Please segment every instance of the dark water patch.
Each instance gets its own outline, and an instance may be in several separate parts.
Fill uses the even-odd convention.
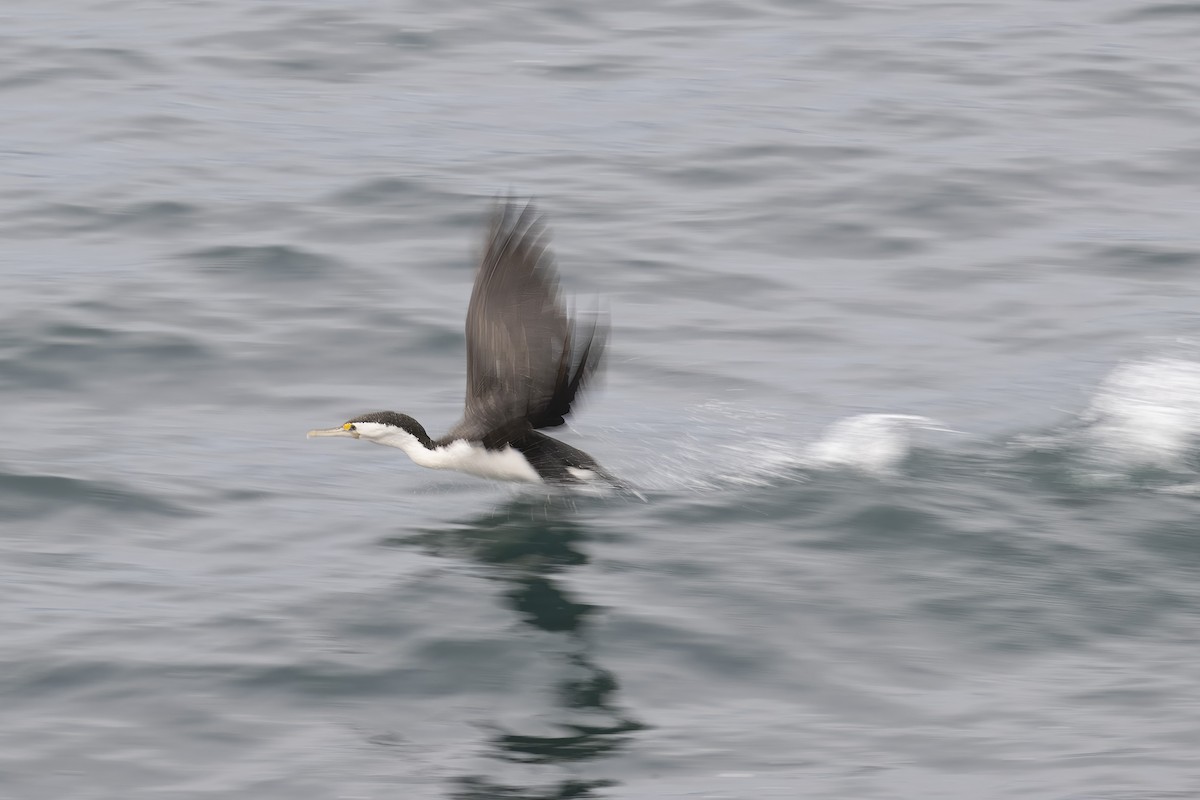
[[[247,57],[225,57],[209,56],[196,58],[199,63],[239,75],[251,74],[269,78],[317,79],[332,83],[347,83],[359,80],[362,73],[382,70],[380,66],[366,59],[356,59],[343,56],[333,56],[323,53],[300,53],[288,56],[282,55],[271,58]]]
[[[600,9],[595,9],[584,6],[569,4],[564,4],[541,8],[538,15],[561,25],[559,29],[566,30],[584,31],[603,25],[601,15],[597,13]]]
[[[98,509],[130,516],[145,514],[174,517],[195,517],[195,512],[150,494],[123,487],[111,482],[74,478],[58,475],[0,472],[0,518],[15,520],[39,519],[82,508]]]
[[[565,730],[562,736],[533,736],[499,732],[494,741],[496,747],[504,756],[506,760],[527,764],[561,764],[592,759],[610,754],[628,744],[628,739],[621,735],[643,730],[644,726],[633,723],[625,722],[610,726],[564,725]]]
[[[390,176],[369,179],[329,195],[324,201],[336,206],[364,207],[381,206],[390,210],[403,209],[426,209],[433,203],[451,205],[473,205],[469,199],[429,186],[425,180]],[[483,218],[482,209],[475,207],[470,217],[474,223]]]
[[[1106,517],[1090,520],[1073,512],[1068,517],[1046,505],[1040,515],[977,498],[966,503],[958,494],[949,494],[942,500],[923,500],[920,506],[936,509],[940,520],[960,520],[955,527],[929,523],[925,515],[897,515],[894,509],[877,506],[852,512],[854,523],[841,540],[815,542],[822,549],[834,544],[850,553],[868,553],[881,547],[891,551],[885,570],[887,580],[912,597],[910,612],[918,619],[936,619],[982,648],[996,652],[1035,652],[1077,648],[1113,637],[1154,637],[1173,626],[1192,601],[1189,593],[1181,593],[1170,572],[1165,574],[1147,557],[1125,543],[1123,525]],[[831,523],[820,516],[813,523],[827,529]],[[859,522],[877,531],[865,538]],[[1114,508],[1117,521],[1124,517]]]
[[[1174,568],[1200,569],[1200,533],[1186,518],[1185,514],[1180,514],[1176,519],[1163,521],[1140,530],[1134,530],[1129,533],[1136,546],[1166,559]],[[1194,509],[1200,501],[1192,498],[1185,498],[1181,503],[1181,511]]]
[[[1170,97],[1173,90],[1181,90],[1189,94],[1193,91],[1190,84],[1130,74],[1128,70],[1117,68],[1100,68],[1092,67],[1065,70],[1054,76],[1058,84],[1068,87],[1073,91],[1085,92],[1103,98],[1109,106],[1092,106],[1098,111],[1112,114],[1112,107],[1119,107],[1124,115],[1134,108],[1156,114],[1193,116]]]
[[[24,89],[62,82],[87,80],[92,81],[103,81],[116,79],[116,74],[101,70],[79,67],[47,67],[22,71],[0,78],[0,91]]]
[[[260,502],[268,499],[277,496],[278,492],[262,488],[239,487],[239,488],[226,490],[219,495],[222,502],[238,503],[251,502]]]
[[[398,47],[420,50],[432,48],[441,41],[440,30],[405,27],[375,21],[367,22],[351,12],[328,8],[316,10],[283,5],[253,9],[248,16],[267,20],[263,27],[252,30],[233,30],[190,40],[189,44],[222,46],[232,49],[243,49],[249,52],[264,51],[273,47],[285,47],[300,41],[311,44],[368,44],[382,42]]]
[[[953,238],[975,238],[981,236],[996,236],[1008,229],[1027,226],[1035,219],[1032,215],[1019,211],[1015,204],[979,186],[978,182],[945,181],[915,190],[911,182],[901,201],[888,211],[900,222]]]
[[[779,141],[767,143],[743,143],[714,147],[696,153],[697,160],[750,163],[764,161],[776,166],[803,167],[807,169],[836,169],[883,156],[884,152],[877,148],[861,144],[840,143],[834,144],[804,144]]]
[[[1170,22],[1200,19],[1200,3],[1169,3],[1149,5],[1144,7],[1112,16],[1112,22],[1140,22],[1159,21]]]
[[[50,234],[64,234],[127,231],[163,234],[173,234],[196,225],[200,210],[194,205],[176,201],[163,200],[137,203],[118,210],[108,210],[97,207],[74,204],[53,204],[30,210],[19,215],[20,224],[8,227],[6,231],[16,236],[41,237]]]
[[[288,245],[238,246],[231,245],[208,248],[181,254],[179,258],[197,265],[202,271],[217,275],[233,275],[262,280],[307,280],[320,277],[326,277],[347,268],[341,261],[331,256]]]
[[[589,780],[567,779],[552,784],[533,787],[500,784],[478,775],[457,779],[449,795],[456,800],[572,800],[601,797],[608,794],[596,794],[605,789],[617,786],[617,782],[606,779]]]
[[[1076,172],[1057,169],[1053,163],[1039,156],[1014,156],[1005,160],[1003,168],[968,167],[949,170],[941,180],[946,186],[962,188],[971,193],[979,193],[985,198],[1008,204],[1026,204],[1045,195],[1064,195],[1073,197],[1086,188],[1086,176],[1082,176]]]
[[[911,229],[924,230],[943,239],[969,239],[984,236],[997,236],[1008,230],[1027,227],[1037,218],[1021,209],[1021,201],[995,181],[953,176],[910,175],[892,176],[873,185],[841,188],[818,197],[814,203],[823,210],[823,217],[837,213],[853,213],[860,217]],[[1008,175],[1004,183],[1013,180]]]
[[[137,115],[120,119],[120,127],[110,132],[98,133],[96,137],[98,141],[111,140],[131,141],[142,140],[160,141],[166,138],[204,132],[209,127],[206,121],[173,114],[159,113]]]
[[[1120,124],[1133,115],[1143,118],[1186,124],[1195,123],[1200,116],[1190,99],[1194,92],[1186,81],[1156,79],[1150,76],[1134,76],[1115,70],[1075,70],[1052,83],[1057,88],[1054,94],[1069,112],[1076,115],[1101,119],[1115,119]],[[1118,73],[1109,77],[1108,72]]]
[[[1173,248],[1165,246],[1124,244],[1124,245],[1094,247],[1079,260],[1090,269],[1121,277],[1151,279],[1173,278],[1194,273],[1200,266],[1200,251],[1192,249]]]
[[[14,565],[19,565],[40,571],[81,570],[91,566],[95,563],[93,554],[79,552],[50,551],[41,552],[28,549],[24,549],[8,555]],[[144,593],[154,590],[144,585],[133,586],[125,582],[102,583],[97,582],[92,585],[99,591],[114,589]]]
[[[964,86],[980,89],[994,89],[1008,86],[1017,82],[1015,75],[1001,64],[988,59],[982,51],[988,49],[983,44],[959,41],[948,48],[944,42],[936,44],[919,56],[907,57],[885,56],[878,52],[865,50],[859,53],[860,61],[878,72],[933,79],[939,83]],[[931,57],[937,51],[937,57]]]
[[[192,56],[196,62],[236,74],[289,80],[309,79],[335,83],[362,82],[377,75],[408,68],[449,43],[441,32],[408,30],[390,25],[367,25],[341,13],[320,13],[297,19],[289,16],[261,29],[234,31],[192,39],[188,45],[205,53]]]
[[[34,336],[41,341],[65,343],[97,343],[114,339],[122,335],[120,329],[68,322],[48,322]]]
[[[72,232],[95,229],[101,225],[104,213],[92,207],[75,204],[53,204],[30,210],[20,215],[21,225],[6,226],[6,232],[15,235],[27,235],[38,237],[57,231],[62,232]]]
[[[436,31],[428,30],[404,29],[395,29],[381,34],[376,30],[375,34],[385,43],[403,50],[432,51],[442,46],[445,40]]]
[[[138,74],[153,73],[161,73],[171,70],[168,66],[144,52],[124,48],[104,47],[73,47],[69,48],[54,48],[49,52],[41,54],[55,58],[63,58],[95,67],[101,65],[106,65],[128,69]]]
[[[42,697],[75,697],[96,692],[98,687],[122,682],[122,678],[129,680],[138,671],[126,664],[80,658],[68,662],[48,663],[41,661],[30,661],[8,660],[0,674],[0,687],[4,687],[4,695],[26,699]]]
[[[198,206],[177,201],[164,200],[138,203],[124,209],[117,215],[122,225],[133,229],[163,233],[176,233],[181,229],[195,226],[199,212]]]
[[[53,66],[35,67],[0,78],[0,89],[22,89],[46,84],[83,81],[103,81],[117,83],[122,79],[169,71],[170,67],[144,53],[122,48],[100,47],[67,47],[56,44],[47,46],[30,46],[23,49],[19,61],[22,65],[53,64]]]
[[[49,368],[39,364],[10,359],[0,359],[0,372],[6,380],[30,390],[63,391],[69,390],[78,385],[80,377],[64,370]]]
[[[163,331],[137,332],[52,324],[40,330],[23,350],[7,361],[7,369],[23,376],[29,386],[61,386],[90,381],[97,375],[121,376],[122,381],[152,378],[177,381],[180,370],[214,362],[216,351],[202,344],[199,336]]]
[[[972,650],[993,655],[1047,653],[1059,650],[1073,651],[1085,647],[1091,639],[1085,626],[1080,624],[1079,608],[1072,602],[1061,603],[1056,593],[1037,590],[1035,586],[1022,584],[1018,578],[1016,584],[1008,588],[981,593],[968,586],[942,586],[932,592],[937,596],[918,599],[911,603],[911,612],[916,618],[928,620],[948,634],[970,642]]]
[[[1183,146],[1164,153],[1132,160],[1130,159],[1107,161],[1097,164],[1095,172],[1121,176],[1124,181],[1134,185],[1158,187],[1163,186],[1185,186],[1190,188],[1200,181],[1200,150]],[[1117,230],[1128,229],[1114,226]]]
[[[788,142],[784,134],[768,144],[726,144],[704,148],[691,153],[688,160],[693,166],[663,171],[663,178],[683,186],[699,189],[737,189],[741,191],[757,183],[775,180],[784,175],[793,177],[801,187],[810,185],[817,176],[845,176],[879,155],[878,151],[868,146],[849,144],[800,144]],[[775,208],[776,214],[790,207],[800,213],[810,212],[814,206],[797,198]],[[743,226],[748,223],[741,221],[731,222],[732,226]],[[708,219],[710,226],[718,220]]]
[[[531,65],[531,71],[543,73],[550,77],[569,81],[573,84],[590,81],[609,81],[633,78],[643,74],[644,66],[640,59],[627,57],[585,60],[562,64],[543,64]]]
[[[684,167],[659,167],[662,179],[669,180],[675,185],[692,189],[715,189],[743,184],[746,180],[745,169],[741,164],[725,164],[702,163]]]
[[[1013,274],[1026,268],[1024,264],[1004,263],[984,264],[976,263],[964,264],[951,267],[913,267],[888,275],[888,281],[896,286],[919,291],[984,290],[988,285],[1011,280]],[[1002,316],[1005,310],[1021,311],[1025,310],[1021,304],[997,304],[992,310],[993,319]]]
[[[29,391],[66,391],[89,385],[93,397],[125,395],[127,401],[132,399],[132,385],[173,386],[182,390],[188,385],[180,380],[185,373],[189,380],[197,378],[199,369],[211,368],[220,363],[215,350],[200,345],[194,336],[163,332],[138,334],[122,332],[90,338],[33,341],[16,353],[0,360],[0,369],[8,381]]]
[[[873,101],[854,113],[854,125],[891,130],[903,135],[937,140],[962,138],[986,133],[986,124],[979,116],[951,107],[934,107],[891,99]]]
[[[1071,509],[1093,509],[1107,501],[1124,501],[1141,502],[1143,498],[1166,492],[1194,478],[1195,473],[1188,474],[1120,459],[1113,460],[1092,450],[1086,441],[1071,441],[1068,435],[1061,444],[1020,452],[1008,463],[1011,475],[1027,480],[1027,485],[1041,493],[1055,506]],[[1172,497],[1173,501],[1187,502],[1184,498]]]
[[[373,315],[369,325],[370,329],[382,332],[394,331],[399,339],[393,343],[407,352],[418,353],[424,355],[444,356],[452,362],[461,362],[465,365],[466,343],[465,334],[459,321],[448,319],[443,323],[425,322],[413,319],[410,315],[381,314]],[[459,312],[447,310],[448,318]]]
[[[894,503],[878,502],[854,509],[844,518],[828,521],[822,526],[829,530],[840,530],[842,535],[837,538],[805,541],[805,546],[835,549],[864,550],[908,550],[935,542],[948,540],[954,534],[935,513]]]
[[[371,668],[332,662],[302,662],[255,668],[242,665],[230,665],[226,679],[235,684],[257,692],[281,693],[295,697],[452,697],[481,692],[502,691],[521,670],[522,657],[519,651],[499,639],[487,640],[449,640],[431,645],[432,649],[420,652],[414,665]]]
[[[853,260],[890,259],[915,255],[929,250],[929,242],[911,236],[891,234],[878,225],[837,219],[835,210],[829,210],[823,220],[806,220],[794,225],[790,232],[777,231],[762,241],[773,242],[769,252],[794,257],[820,257]]]

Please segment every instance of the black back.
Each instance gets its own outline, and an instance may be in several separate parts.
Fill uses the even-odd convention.
[[[548,483],[577,483],[581,481],[570,474],[568,467],[590,470],[615,484],[620,482],[605,470],[589,454],[551,437],[532,430],[527,430],[524,434],[513,438],[509,444],[522,453],[542,479]]]

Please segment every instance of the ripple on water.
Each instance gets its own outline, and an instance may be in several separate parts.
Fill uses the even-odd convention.
[[[1186,277],[1200,268],[1200,251],[1188,248],[1172,247],[1164,245],[1121,245],[1096,247],[1080,262],[1090,268],[1127,278],[1158,279]]]
[[[121,378],[107,388],[120,389],[123,381],[136,382],[151,381],[170,382],[184,369],[196,370],[213,362],[218,349],[205,343],[205,337],[199,332],[184,333],[172,330],[131,330],[122,328],[128,321],[117,323],[120,327],[107,327],[66,322],[45,321],[35,323],[0,362],[12,375],[19,376],[26,387],[32,389],[64,389],[89,383],[99,369],[109,376]]]
[[[112,482],[67,477],[62,475],[26,474],[0,471],[0,518],[15,520],[50,518],[58,514],[81,509],[100,509],[130,515],[146,514],[175,517],[193,516],[194,512],[165,500],[161,497]]]
[[[154,200],[140,202],[113,209],[92,205],[70,204],[48,204],[20,212],[14,216],[19,223],[6,226],[6,233],[18,237],[40,237],[57,234],[136,233],[173,236],[184,230],[195,228],[201,220],[202,210],[196,205],[175,200]]]
[[[308,280],[337,274],[347,268],[346,264],[334,257],[291,245],[266,245],[254,246],[226,245],[212,247],[181,254],[180,258],[196,265],[204,272],[219,275],[239,276],[264,281],[289,280]]]

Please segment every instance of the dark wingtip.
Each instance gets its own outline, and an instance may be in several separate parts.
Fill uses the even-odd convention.
[[[581,347],[575,348],[572,340],[566,344],[573,352],[564,353],[564,358],[568,360],[561,374],[553,395],[542,411],[532,421],[534,428],[550,428],[565,425],[565,418],[571,414],[585,387],[591,384],[599,373],[604,362],[610,328],[606,316],[596,312],[592,316],[592,326]],[[572,320],[572,331],[576,326]]]
[[[592,313],[592,326],[580,353],[579,361],[569,385],[569,393],[572,401],[585,384],[589,383],[600,373],[606,358],[608,341],[611,328],[607,314],[598,311]]]

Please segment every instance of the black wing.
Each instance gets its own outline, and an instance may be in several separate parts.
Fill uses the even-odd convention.
[[[496,447],[523,431],[562,425],[580,391],[601,364],[608,329],[598,318],[582,341],[577,341],[575,320],[564,309],[555,265],[548,247],[548,234],[532,204],[519,208],[511,202],[503,202],[495,212],[467,311],[467,386],[464,418],[450,436],[479,438]]]

